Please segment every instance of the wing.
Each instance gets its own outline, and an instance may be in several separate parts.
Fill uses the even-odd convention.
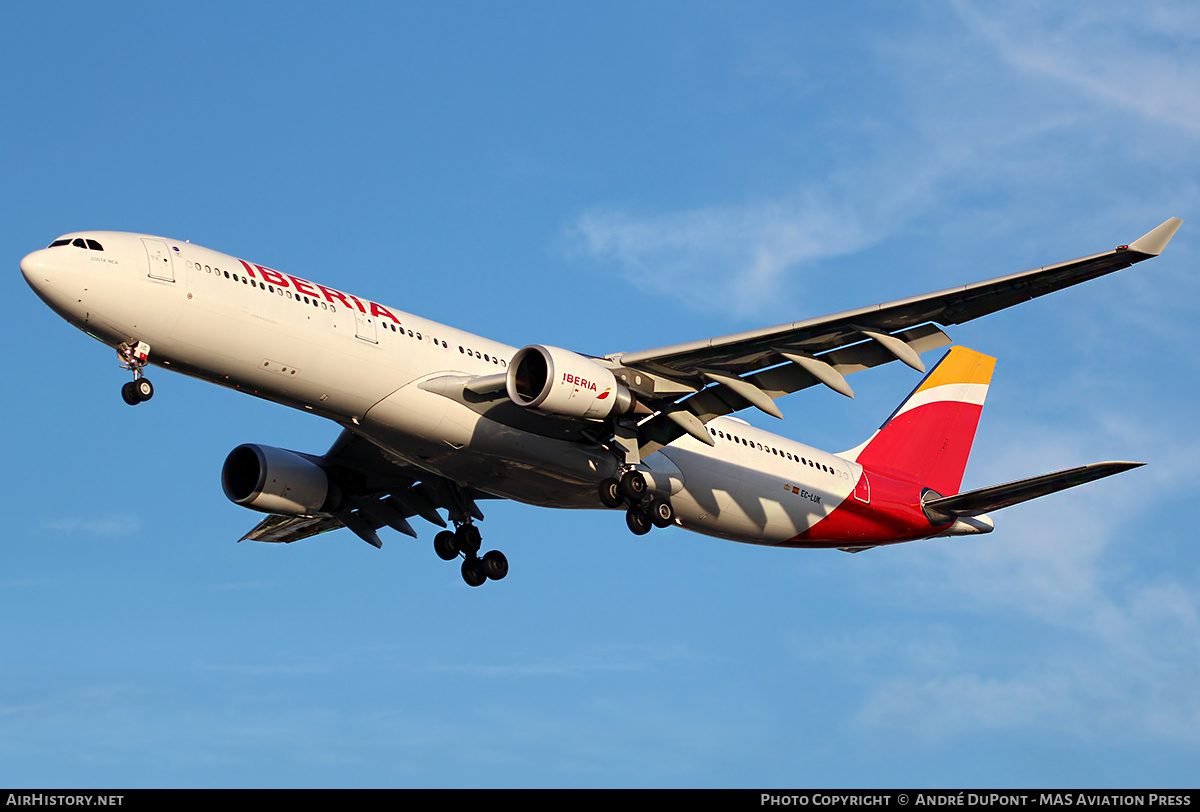
[[[638,436],[643,456],[687,432],[709,443],[703,423],[715,417],[753,406],[780,418],[773,401],[780,396],[820,383],[852,398],[845,375],[896,359],[924,372],[919,353],[951,343],[939,327],[961,323],[1125,268],[1160,254],[1183,221],[1173,217],[1130,244],[1090,256],[915,297],[811,319],[699,341],[606,357],[628,385],[633,374],[642,373],[649,383],[633,389],[659,413],[639,427]]]
[[[619,421],[566,417],[515,405],[505,394],[506,374],[475,376],[450,374],[425,381],[419,386],[463,404],[489,419],[528,432],[579,443],[602,444],[615,435],[628,462],[646,456],[687,433],[708,445],[713,442],[704,424],[713,418],[753,406],[778,418],[783,416],[774,402],[779,397],[820,383],[853,398],[846,375],[898,359],[924,373],[920,353],[952,343],[939,326],[958,324],[1127,267],[1161,253],[1183,221],[1173,217],[1130,244],[1098,254],[941,291],[844,312],[716,338],[588,360],[609,368],[638,399],[637,428],[619,426]]]
[[[783,352],[818,354],[869,338],[932,322],[943,325],[958,324],[1073,285],[1105,275],[1160,254],[1183,221],[1173,217],[1134,242],[1103,253],[919,296],[830,315],[706,340],[611,356],[623,365],[701,383],[703,370],[716,369],[741,374],[788,361]],[[884,340],[880,342],[902,360],[911,360],[900,347]]]
[[[319,464],[342,495],[342,506],[334,513],[309,516],[269,515],[240,540],[290,543],[345,526],[372,546],[383,546],[376,531],[385,526],[412,537],[418,535],[407,519],[418,516],[442,528],[447,524],[437,510],[445,509],[452,520],[460,521],[466,518],[484,519],[475,500],[495,497],[471,488],[465,488],[394,457],[350,430],[345,429],[324,457],[304,456]]]

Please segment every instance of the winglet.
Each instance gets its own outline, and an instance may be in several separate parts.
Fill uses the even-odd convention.
[[[1182,220],[1172,217],[1154,229],[1144,235],[1128,246],[1128,249],[1152,256],[1158,256],[1166,246],[1182,224]]]

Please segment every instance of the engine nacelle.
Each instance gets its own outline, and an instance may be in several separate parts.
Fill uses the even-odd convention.
[[[330,507],[330,503],[336,501],[337,489],[319,466],[295,453],[277,448],[252,444],[244,444],[234,449],[226,458],[221,477],[223,490],[230,500],[244,507],[268,513],[292,516],[314,514]]]
[[[508,396],[515,404],[571,417],[602,418],[615,413],[622,414],[633,410],[636,402],[628,389],[618,383],[610,370],[581,355],[559,348],[540,345],[529,345],[518,351],[508,365],[506,384]]]

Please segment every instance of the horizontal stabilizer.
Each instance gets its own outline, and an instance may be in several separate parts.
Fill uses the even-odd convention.
[[[935,524],[944,524],[962,516],[974,516],[1013,505],[1093,481],[1144,465],[1144,463],[1123,461],[1109,461],[1096,463],[950,496],[934,498],[924,502],[923,506],[926,513]]]

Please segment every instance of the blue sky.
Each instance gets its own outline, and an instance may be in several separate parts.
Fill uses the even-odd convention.
[[[1191,3],[929,2],[905,4],[521,3],[353,4],[28,4],[6,8],[0,27],[0,171],[8,203],[0,225],[9,373],[4,401],[7,529],[0,544],[0,785],[61,786],[1195,786],[1200,748],[1200,558],[1196,545],[1197,247],[1200,153],[1200,9]],[[154,402],[130,410],[113,353],[60,321],[23,284],[17,261],[64,231],[89,228],[152,232],[209,246],[512,343],[548,343],[597,354],[665,345],[897,298],[1093,253],[1134,239],[1172,215],[1186,223],[1161,259],[947,332],[958,342],[1000,358],[964,487],[978,487],[1102,459],[1146,460],[1144,469],[996,514],[997,531],[983,538],[916,543],[859,554],[761,549],[668,530],[634,538],[618,512],[562,512],[488,503],[484,541],[509,555],[510,578],[472,591],[431,551],[432,530],[373,549],[344,531],[286,547],[234,543],[258,518],[224,500],[218,474],[226,452],[245,441],[322,453],[338,430],[314,418],[159,370]],[[786,423],[748,414],[753,422],[832,451],[857,445],[916,383],[916,374],[899,364],[854,376],[855,401],[812,390],[782,400]]]

